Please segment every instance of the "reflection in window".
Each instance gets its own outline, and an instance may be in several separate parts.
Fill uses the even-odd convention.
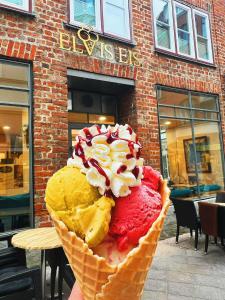
[[[28,100],[29,96],[27,89],[29,85],[28,79],[29,69],[28,65],[23,64],[11,63],[0,61],[0,67],[3,71],[0,75],[0,224],[0,231],[8,231],[23,227],[30,227],[30,168],[29,125],[29,104]],[[6,85],[11,86],[11,90],[5,88]],[[22,90],[13,90],[13,86]],[[14,74],[15,69],[20,73]],[[18,106],[12,106],[15,102]]]
[[[220,140],[220,121],[217,109],[217,98],[212,95],[196,94],[188,91],[189,105],[185,109],[181,100],[179,105],[178,99],[182,99],[184,94],[178,91],[174,91],[173,95],[177,95],[177,97],[170,97],[174,89],[158,88],[160,127],[161,149],[162,171],[164,178],[168,178],[171,189],[171,197],[180,198],[199,198],[213,196],[218,191],[224,189],[224,180],[222,154],[222,146]],[[182,108],[173,107],[178,105]]]

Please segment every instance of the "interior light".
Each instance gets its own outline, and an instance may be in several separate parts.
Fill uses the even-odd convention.
[[[106,119],[106,117],[104,116],[100,116],[99,119],[99,121],[105,121]]]
[[[164,124],[166,125],[170,125],[172,123],[170,121],[166,121]]]
[[[10,126],[6,126],[8,125],[2,127],[4,131],[5,130],[10,130]]]

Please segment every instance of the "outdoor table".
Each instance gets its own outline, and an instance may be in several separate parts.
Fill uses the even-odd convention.
[[[62,244],[60,240],[54,227],[45,227],[41,228],[29,229],[21,232],[13,236],[12,241],[13,246],[24,249],[29,250],[41,250],[41,262],[42,284],[42,299],[44,300],[45,298],[45,292],[46,270],[46,263],[45,250],[49,250],[61,247],[63,245]]]

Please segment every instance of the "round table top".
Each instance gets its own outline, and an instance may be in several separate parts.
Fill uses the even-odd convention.
[[[57,248],[61,247],[62,245],[60,238],[59,238],[55,228],[53,227],[43,227],[41,228],[29,229],[21,232],[17,234],[12,237],[12,242],[13,246],[29,250],[45,250]]]

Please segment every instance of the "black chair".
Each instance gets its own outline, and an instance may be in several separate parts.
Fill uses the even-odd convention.
[[[225,203],[225,191],[219,191],[221,192],[217,192],[216,197],[216,202],[219,203]]]
[[[39,268],[26,268],[26,262],[25,251],[17,248],[10,247],[0,250],[0,300],[14,300],[16,299],[31,300],[34,298],[37,300],[41,300],[41,273]]]
[[[224,247],[225,230],[225,207],[223,206],[218,206],[218,234],[221,238],[221,243]]]
[[[199,230],[201,234],[201,226],[199,218],[197,215],[196,209],[193,201],[174,198],[170,198],[174,206],[176,217],[177,222],[176,243],[178,243],[180,226],[189,228],[191,236],[192,236],[192,230],[195,230],[195,250],[197,250],[198,240],[198,230]]]
[[[55,287],[57,268],[58,270],[58,300],[62,300],[63,285],[63,281],[64,279],[71,290],[75,282],[75,278],[71,269],[69,265],[68,261],[62,248],[57,248],[55,249],[47,250],[46,253],[46,259],[48,263],[51,268],[51,300],[55,299]]]
[[[200,202],[198,203],[199,207],[199,213],[202,231],[205,235],[205,252],[206,254],[208,250],[208,246],[209,236],[213,236],[215,240],[215,243],[217,243],[217,237],[220,236],[218,230],[218,205],[212,203],[204,202]]]

